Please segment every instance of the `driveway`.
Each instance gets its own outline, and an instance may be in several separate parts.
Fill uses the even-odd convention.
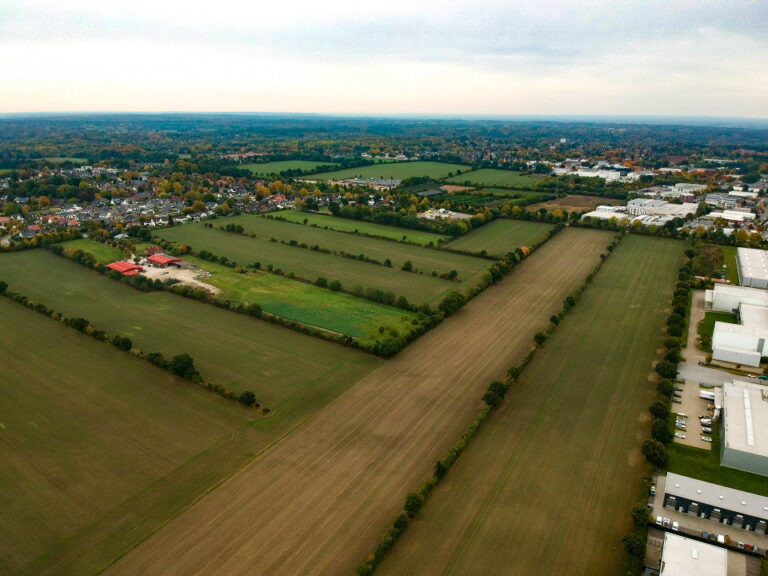
[[[695,363],[686,362],[679,364],[679,372],[678,379],[689,383],[704,384],[718,386],[722,386],[725,382],[729,382],[734,379],[761,384],[766,384],[757,378],[750,378],[746,376],[736,375],[726,371],[705,366],[701,366]]]
[[[688,336],[686,346],[683,354],[686,361],[695,365],[700,361],[705,361],[707,353],[698,349],[698,324],[705,318],[705,309],[704,304],[705,294],[705,290],[694,290],[692,293],[692,303],[690,312]]]

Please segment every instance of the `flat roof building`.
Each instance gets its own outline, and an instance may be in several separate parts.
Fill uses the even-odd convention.
[[[742,304],[764,307],[768,307],[768,291],[765,291],[753,288],[720,284],[716,284],[713,290],[707,290],[705,297],[705,304],[713,310],[718,312],[737,313]]]
[[[763,289],[768,289],[768,251],[748,248],[737,248],[737,267],[740,284],[742,286]]]
[[[716,284],[713,290],[707,290],[705,296],[705,306],[719,312],[738,314],[740,324],[734,324],[716,321],[712,338],[713,359],[755,367],[759,366],[762,357],[768,355],[768,291],[746,287]]]
[[[766,535],[768,524],[768,497],[761,496],[669,472],[665,481],[664,506],[695,517],[706,518],[718,523]]]
[[[690,538],[675,534],[665,533],[660,570],[660,575],[665,576],[727,576],[727,550],[719,547]]]
[[[768,476],[768,387],[735,380],[723,385],[723,432],[721,444],[721,465],[761,475]]]

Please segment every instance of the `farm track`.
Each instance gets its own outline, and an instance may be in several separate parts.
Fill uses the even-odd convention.
[[[349,574],[374,546],[399,510],[406,495],[430,475],[434,462],[452,446],[478,411],[483,389],[526,355],[534,335],[561,306],[564,298],[579,287],[614,235],[597,231],[567,229],[550,240],[500,284],[487,290],[451,318],[353,386],[304,425],[125,556],[107,572],[113,574]]]

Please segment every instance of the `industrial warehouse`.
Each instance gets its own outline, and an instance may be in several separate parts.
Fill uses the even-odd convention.
[[[723,387],[723,432],[721,465],[761,475],[768,476],[768,387],[735,380],[731,383],[725,383]]]
[[[768,255],[765,250],[752,249],[748,248],[737,248],[737,267],[740,285],[746,287],[762,289],[768,289]]]
[[[724,313],[737,314],[741,324],[733,324],[719,321],[715,323],[712,339],[713,359],[743,365],[755,367],[759,366],[765,353],[768,339],[768,291],[753,288],[716,284],[713,290],[707,290],[705,294],[705,307],[709,310]]]

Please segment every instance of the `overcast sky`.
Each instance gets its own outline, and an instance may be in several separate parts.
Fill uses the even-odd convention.
[[[197,0],[0,0],[0,112],[61,111],[244,111],[373,114],[432,114],[535,115],[568,114],[680,115],[768,117],[768,0],[438,0],[391,0],[384,2],[333,0]]]

